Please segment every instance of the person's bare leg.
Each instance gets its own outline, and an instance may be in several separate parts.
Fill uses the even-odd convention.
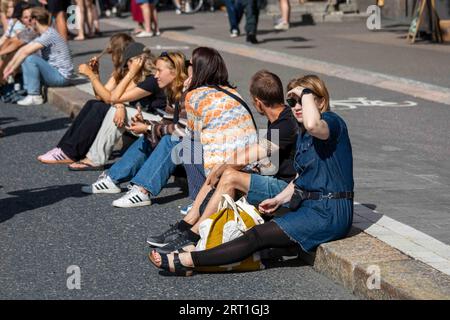
[[[85,24],[85,13],[86,15],[85,9],[85,5],[84,0],[76,0],[77,10],[77,15],[78,33],[77,37],[74,38],[74,40],[84,40],[85,38],[84,26]]]
[[[59,34],[67,41],[68,41],[68,35],[67,20],[67,16],[65,12],[63,11],[57,13],[55,18],[56,24],[56,28]]]
[[[94,37],[95,35],[94,16],[93,4],[93,0],[85,0],[86,13],[87,17],[88,35],[90,37]]]
[[[143,3],[145,4],[141,4],[141,8],[144,20],[144,25],[145,31],[150,33],[152,32],[151,28],[150,5],[147,3]]]
[[[91,0],[90,1],[90,5],[91,17],[92,21],[91,26],[92,26],[91,33],[98,33],[100,32],[99,17],[95,1]]]
[[[290,22],[290,13],[291,7],[290,9],[290,4],[289,0],[279,0],[280,2],[280,9],[283,22],[288,23]]]
[[[150,6],[150,14],[151,26],[153,23],[153,30],[155,34],[159,32],[158,22],[157,11],[156,6],[152,4]]]
[[[197,222],[200,217],[200,208],[204,200],[212,188],[208,185],[204,184],[200,190],[194,202],[192,207],[189,211],[188,213],[183,220],[187,223],[193,225]]]
[[[234,198],[237,190],[246,194],[249,190],[250,186],[251,175],[246,173],[241,172],[233,169],[226,169],[222,175],[220,180],[217,186],[216,190],[207,205],[202,215],[191,229],[194,233],[199,234],[199,227],[200,223],[208,218],[217,211],[218,206],[221,200],[223,194],[227,194]]]

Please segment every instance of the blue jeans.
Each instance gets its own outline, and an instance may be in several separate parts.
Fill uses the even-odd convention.
[[[24,86],[27,91],[28,95],[40,95],[41,89],[41,78],[44,84],[51,87],[59,87],[69,85],[70,81],[61,75],[58,70],[53,67],[46,61],[40,57],[36,55],[31,55],[26,58],[22,64],[22,67]]]
[[[230,27],[230,31],[234,29],[239,30],[239,25],[243,15],[244,9],[244,7],[241,1],[237,0],[224,0],[224,4],[226,5],[227,11]]]
[[[180,142],[178,138],[167,135],[161,139],[156,148],[152,149],[149,141],[143,135],[132,144],[120,160],[113,165],[108,172],[108,176],[116,183],[132,179],[130,183],[138,185],[144,188],[154,196],[158,195],[166,184],[171,175],[174,171],[178,162],[177,148],[175,148]]]

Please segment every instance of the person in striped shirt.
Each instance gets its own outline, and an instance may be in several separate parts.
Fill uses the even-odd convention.
[[[7,66],[3,74],[5,80],[20,66],[22,67],[25,88],[28,94],[23,100],[18,101],[18,105],[38,105],[44,102],[40,93],[42,82],[47,86],[58,87],[70,85],[70,80],[73,74],[73,64],[72,59],[68,45],[55,29],[50,26],[50,14],[43,7],[37,7],[32,10],[31,22],[34,29],[38,32],[40,36],[27,45],[21,48]],[[41,52],[41,56],[35,54],[39,51]]]

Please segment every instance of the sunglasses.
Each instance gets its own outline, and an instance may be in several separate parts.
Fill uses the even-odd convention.
[[[296,95],[290,97],[286,99],[286,101],[287,105],[291,108],[294,108],[298,103],[301,107],[302,105],[302,100],[303,92],[302,95],[299,97]],[[315,95],[314,92],[313,94]]]
[[[185,67],[187,68],[191,66],[192,66],[192,64],[190,60],[185,60]]]
[[[160,58],[166,57],[173,65],[175,67],[176,65],[174,61],[170,56],[168,53],[169,52],[163,52],[160,54]]]
[[[294,108],[297,104],[301,105],[301,101],[299,97],[291,97],[286,99],[286,102],[290,108]]]

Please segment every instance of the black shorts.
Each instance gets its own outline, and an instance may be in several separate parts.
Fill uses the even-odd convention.
[[[71,4],[71,0],[48,0],[47,3],[48,3],[47,8],[50,13],[55,14],[56,14],[62,11],[66,13],[67,9]]]

